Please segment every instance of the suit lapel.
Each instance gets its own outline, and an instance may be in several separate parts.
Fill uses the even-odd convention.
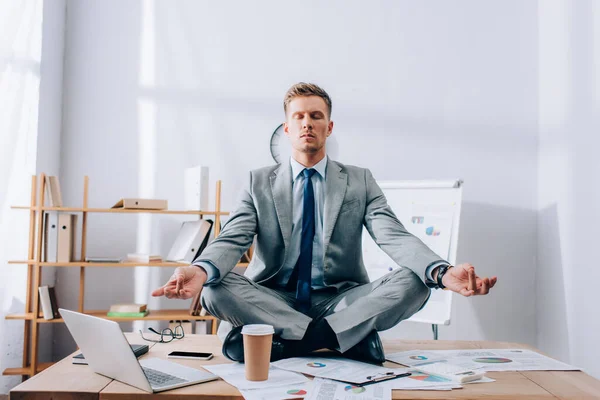
[[[286,249],[289,248],[292,228],[292,220],[293,216],[292,203],[292,174],[289,162],[285,162],[278,167],[270,177],[270,181],[273,200],[275,205],[276,213]]]
[[[341,167],[328,158],[325,185],[324,225],[324,254],[326,254],[329,242],[342,204],[346,192],[347,182],[347,174],[343,172]]]

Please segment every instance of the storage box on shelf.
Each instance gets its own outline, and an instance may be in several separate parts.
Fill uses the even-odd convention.
[[[86,259],[88,213],[146,213],[192,215],[214,217],[215,236],[219,234],[221,217],[230,214],[220,210],[221,196],[221,180],[216,183],[215,210],[211,211],[144,210],[138,209],[88,208],[89,178],[84,176],[83,203],[82,207],[46,207],[44,201],[46,181],[44,173],[39,176],[32,176],[30,206],[12,206],[13,209],[29,210],[30,221],[29,230],[29,242],[27,260],[9,261],[9,264],[20,264],[27,265],[27,293],[24,313],[6,315],[6,320],[24,320],[24,343],[22,367],[16,368],[8,368],[3,371],[3,375],[13,375],[32,376],[46,368],[53,363],[38,363],[38,351],[39,323],[63,323],[62,317],[45,321],[40,310],[38,288],[41,283],[42,267],[72,267],[79,268],[79,286],[78,311],[91,315],[117,321],[130,321],[136,318],[107,317],[107,310],[84,310],[85,288],[85,272],[88,267],[111,268],[121,268],[141,266],[160,267],[173,267],[189,265],[185,263],[171,262],[158,262],[146,263],[132,262],[110,263],[74,261],[68,262],[42,262],[43,232],[44,214],[50,211],[77,213],[81,214],[81,261]],[[143,320],[163,321],[182,320],[212,320],[212,334],[216,333],[216,318],[209,315],[191,316],[188,309],[158,310],[153,309]],[[244,267],[249,263],[241,263],[237,265]]]

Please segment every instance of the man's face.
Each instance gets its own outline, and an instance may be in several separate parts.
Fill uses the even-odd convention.
[[[327,106],[324,100],[317,96],[300,96],[292,99],[288,105],[284,130],[290,141],[295,152],[314,154],[321,152],[325,155],[325,145],[327,137],[332,133],[333,122],[329,120]]]

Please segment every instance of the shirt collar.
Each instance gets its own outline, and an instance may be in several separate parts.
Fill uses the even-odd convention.
[[[292,157],[290,157],[290,164],[291,164],[293,180],[295,181],[302,172],[306,167],[299,163]],[[319,175],[325,180],[326,174],[326,170],[328,157],[327,154],[324,158],[311,168],[316,170]]]

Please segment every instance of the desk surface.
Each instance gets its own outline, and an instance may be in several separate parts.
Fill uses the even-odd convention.
[[[71,355],[14,388],[10,393],[10,399],[97,399],[108,400],[113,399],[126,400],[143,397],[147,399],[172,395],[181,398],[207,399],[211,398],[226,399],[242,399],[238,389],[221,380],[209,382],[156,394],[151,394],[103,376],[93,373],[88,366],[72,365]],[[580,371],[530,371],[526,372],[489,372],[486,374],[497,382],[483,384],[465,385],[463,389],[448,391],[409,391],[393,390],[392,395],[393,399],[478,399],[482,398],[497,399],[546,399],[561,398],[565,399],[600,398],[600,381]],[[153,357],[166,358],[167,353],[176,349],[181,349],[214,353],[215,357],[209,361],[181,360],[176,358],[172,361],[193,367],[231,362],[221,355],[221,343],[215,335],[188,335],[184,339],[166,344],[154,344],[144,357]],[[387,353],[417,349],[467,349],[490,348],[532,348],[528,346],[513,343],[484,341],[440,341],[388,340],[383,342]],[[145,343],[138,334],[126,334],[131,343]],[[385,363],[390,367],[399,366],[392,363]]]

